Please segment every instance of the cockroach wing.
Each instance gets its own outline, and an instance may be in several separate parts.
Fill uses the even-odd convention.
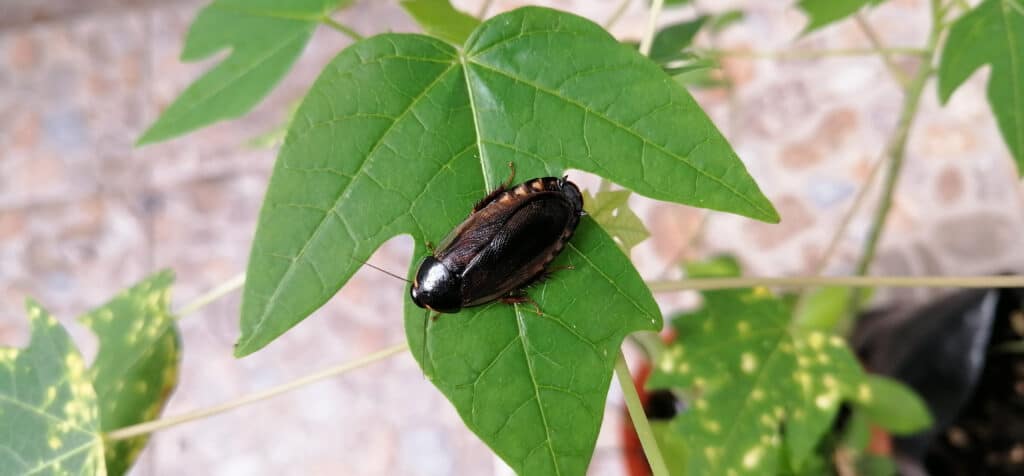
[[[558,254],[572,235],[579,221],[579,213],[561,192],[542,192],[528,197],[501,225],[489,243],[479,251],[463,272],[462,279],[464,306],[471,306],[488,302],[506,295],[529,284],[543,273],[546,267]]]

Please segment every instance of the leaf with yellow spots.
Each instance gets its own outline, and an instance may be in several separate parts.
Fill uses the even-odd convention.
[[[631,249],[648,238],[650,234],[640,219],[629,207],[627,202],[631,192],[627,190],[609,190],[599,192],[592,197],[588,191],[583,192],[587,213],[593,217],[612,238],[624,253],[628,255]]]
[[[650,388],[677,387],[690,396],[690,409],[678,415],[671,425],[686,441],[689,448],[689,474],[777,474],[788,463],[794,470],[801,467],[833,420],[841,402],[853,398],[863,378],[859,365],[842,339],[817,332],[793,331],[790,326],[791,318],[788,306],[764,288],[755,289],[705,292],[705,306],[694,313],[677,318],[674,324],[679,337],[661,356],[657,368],[647,383]]]
[[[0,430],[0,470],[3,474],[76,475],[106,475],[103,455],[103,443],[99,430],[99,413],[96,396],[86,371],[82,357],[66,332],[59,323],[31,299],[27,304],[32,333],[30,344],[24,349],[0,348]]]
[[[180,356],[180,337],[169,308],[169,293],[174,277],[170,271],[163,271],[152,276],[120,294],[104,305],[81,317],[80,321],[95,333],[99,341],[99,352],[88,372],[100,402],[101,428],[104,432],[154,419],[159,415],[176,383]],[[148,436],[108,443],[105,454],[107,467],[111,475],[125,474],[146,443]]]

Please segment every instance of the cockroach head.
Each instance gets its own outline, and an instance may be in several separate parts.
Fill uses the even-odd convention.
[[[455,313],[461,310],[462,302],[461,278],[450,270],[433,256],[428,256],[420,266],[410,291],[411,298],[416,305],[420,307],[443,313]]]

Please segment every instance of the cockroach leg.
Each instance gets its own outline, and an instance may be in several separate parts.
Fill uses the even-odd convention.
[[[498,299],[503,303],[513,305],[518,304],[529,303],[535,308],[536,314],[543,316],[544,314],[541,310],[537,302],[535,301],[526,294],[512,294]]]
[[[470,215],[478,211],[494,200],[500,195],[506,191],[513,181],[515,176],[515,167],[513,162],[507,162],[510,169],[510,174],[508,178],[494,190],[474,205]]]

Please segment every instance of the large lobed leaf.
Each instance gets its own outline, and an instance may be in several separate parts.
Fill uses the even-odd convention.
[[[191,62],[201,60],[227,48],[231,52],[223,61],[188,87],[139,138],[138,144],[157,142],[178,136],[220,120],[238,117],[247,112],[259,102],[287,72],[304,48],[317,24],[338,5],[349,0],[294,0],[287,2],[272,0],[215,0],[201,11],[189,29],[181,57],[182,61]]]
[[[995,115],[1004,139],[1017,163],[1019,173],[1024,174],[1024,0],[986,0],[957,20],[950,29],[941,57],[938,75],[938,90],[941,102],[947,102],[958,87],[979,68],[987,64],[992,66],[987,90],[989,103]]]
[[[673,425],[689,446],[689,474],[775,474],[785,469],[799,470],[831,424],[842,400],[856,399],[858,392],[867,392],[859,364],[842,339],[816,331],[805,333],[791,330],[789,308],[763,288],[745,291],[716,291],[704,293],[704,307],[696,313],[677,318],[678,338],[662,356],[647,385],[651,388],[673,387],[686,390],[693,398],[691,408],[675,418]]]
[[[0,348],[0,429],[0,471],[4,474],[77,475],[106,475],[100,432],[99,405],[83,360],[67,333],[54,318],[33,301],[28,301],[27,306],[32,332],[30,344],[24,349]]]
[[[865,6],[879,4],[886,0],[800,0],[797,5],[808,16],[809,22],[804,28],[804,32],[811,32],[829,24],[845,18],[855,13]]]
[[[725,140],[691,97],[655,65],[584,18],[540,8],[525,8],[495,17],[481,26],[467,44],[465,57],[444,42],[417,35],[383,35],[360,42],[343,52],[327,67],[300,108],[275,167],[261,214],[250,259],[242,311],[242,335],[235,352],[242,356],[259,349],[325,303],[384,240],[409,232],[420,241],[438,241],[466,216],[473,203],[505,178],[508,162],[514,162],[521,178],[560,174],[568,167],[594,172],[649,197],[739,213],[773,222],[779,218]]]
[[[81,317],[80,321],[95,333],[99,342],[99,352],[88,372],[100,404],[100,429],[105,432],[154,419],[158,417],[176,383],[180,356],[180,337],[169,307],[169,292],[174,278],[172,272],[164,271],[156,274],[123,292],[109,302]],[[126,473],[148,440],[148,435],[130,439],[107,442],[105,449],[106,466],[109,473],[115,475]]]
[[[300,107],[275,166],[258,225],[248,269],[236,355],[246,355],[266,345],[326,302],[382,242],[398,234],[412,234],[420,256],[425,242],[437,243],[466,216],[474,203],[506,178],[508,162],[514,162],[520,179],[561,175],[568,167],[593,172],[649,197],[734,212],[770,221],[779,219],[730,147],[693,99],[655,65],[584,18],[541,8],[525,8],[491,18],[473,33],[461,51],[441,41],[420,35],[382,35],[354,44],[331,62]],[[624,335],[636,330],[661,328],[656,305],[631,264],[604,231],[587,218],[555,266],[571,262],[577,269],[561,272],[530,292],[544,313],[537,316],[531,306],[491,305],[440,318],[430,329],[427,372],[472,428],[517,470],[581,474],[592,451],[616,351]],[[424,314],[405,296],[408,337],[417,357],[422,355]]]

